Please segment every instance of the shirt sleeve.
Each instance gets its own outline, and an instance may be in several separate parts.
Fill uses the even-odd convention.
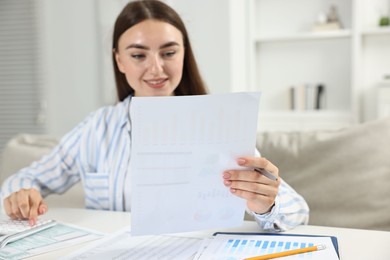
[[[293,228],[299,225],[303,225],[308,224],[309,218],[309,208],[306,202],[302,196],[301,196],[291,187],[282,179],[278,195],[276,196],[275,203],[273,207],[270,212],[263,214],[257,214],[254,212],[249,212],[254,218],[259,225],[263,230],[276,231],[285,231]]]
[[[83,121],[66,135],[61,140],[59,143],[50,153],[39,160],[34,162],[29,166],[20,170],[6,179],[2,185],[1,194],[3,199],[7,197],[12,193],[22,189],[29,189],[34,188],[40,191],[41,195],[44,197],[51,193],[63,193],[73,185],[80,180],[78,159],[80,147],[80,140],[83,133],[86,130],[93,115],[93,113]]]

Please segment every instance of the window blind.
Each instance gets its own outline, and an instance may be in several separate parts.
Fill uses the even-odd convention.
[[[2,151],[10,138],[20,133],[42,133],[44,130],[44,123],[42,119],[41,95],[42,91],[41,85],[42,79],[40,69],[41,54],[39,50],[39,19],[38,0],[1,0],[0,3],[0,151]]]

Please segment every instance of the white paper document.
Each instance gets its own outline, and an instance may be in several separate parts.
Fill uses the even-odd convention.
[[[245,209],[245,201],[231,194],[228,188],[223,185],[222,173],[226,170],[242,168],[236,164],[236,159],[242,156],[254,156],[255,150],[258,112],[260,93],[231,93],[233,94],[216,95],[161,97],[133,97],[130,108],[131,128],[131,159],[130,163],[131,181],[131,223],[133,235],[145,235],[194,231],[212,228],[224,228],[242,225]]]
[[[204,240],[203,244],[194,259],[195,260],[210,260],[214,259],[223,260],[241,260],[245,258],[258,256],[306,247],[321,244],[327,247],[323,250],[315,251],[306,253],[282,257],[281,259],[291,260],[295,259],[300,260],[310,259],[321,260],[340,260],[333,245],[330,237],[293,236],[273,235],[221,235],[218,235],[208,240]]]
[[[4,248],[0,249],[0,259],[13,260],[23,259],[55,250],[80,243],[97,239],[103,237],[102,233],[63,223],[59,223],[52,227],[23,238],[11,243],[7,244]]]
[[[149,236],[140,236],[134,237],[131,235],[130,228],[126,228],[110,235],[68,256],[61,258],[61,260],[100,260],[121,259],[132,260],[130,259],[143,260],[164,260],[181,260],[192,259],[196,253],[202,240],[201,238],[185,237],[167,235]]]

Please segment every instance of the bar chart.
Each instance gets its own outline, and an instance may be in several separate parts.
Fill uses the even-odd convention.
[[[309,247],[316,245],[325,245],[326,249],[318,251],[310,252],[283,257],[283,259],[290,260],[297,259],[336,260],[340,259],[334,247],[330,237],[299,236],[283,235],[241,235],[243,234],[233,235],[219,234],[210,240],[208,244],[203,246],[203,251],[199,252],[194,259],[199,260],[207,259],[220,260],[241,260],[245,258],[265,255],[297,249]]]
[[[265,239],[261,240],[251,239],[230,239],[226,242],[225,246],[220,248],[221,251],[216,253],[228,253],[231,255],[235,255],[240,254],[244,252],[251,253],[254,255],[261,255],[268,254],[301,248],[304,248],[309,246],[313,246],[314,244],[310,242],[305,242],[283,241],[277,241],[273,239]],[[312,251],[301,256],[311,257]]]

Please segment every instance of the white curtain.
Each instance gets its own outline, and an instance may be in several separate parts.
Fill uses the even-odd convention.
[[[45,128],[45,105],[41,93],[43,93],[41,88],[43,79],[41,71],[41,59],[39,31],[39,15],[38,0],[0,0],[0,151],[3,151],[6,142],[13,136],[19,133],[42,133]]]

